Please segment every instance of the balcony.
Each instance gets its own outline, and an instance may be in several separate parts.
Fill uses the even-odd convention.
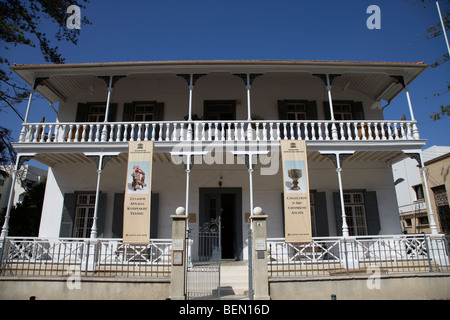
[[[77,144],[82,143],[86,146],[95,143],[125,143],[131,141],[146,141],[151,140],[156,142],[205,141],[232,141],[236,142],[269,141],[277,141],[289,139],[300,139],[308,141],[349,141],[410,141],[420,140],[415,121],[386,121],[382,120],[350,121],[329,121],[325,120],[305,121],[284,121],[279,120],[259,121],[235,121],[171,121],[149,122],[124,122],[74,123],[24,123],[17,145],[26,144],[38,145],[43,144],[50,145],[59,144]]]

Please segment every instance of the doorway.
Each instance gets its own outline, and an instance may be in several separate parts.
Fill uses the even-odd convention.
[[[200,196],[199,225],[201,226],[214,220],[220,217],[221,223],[221,245],[222,259],[237,260],[242,260],[242,192],[241,188],[200,188]]]

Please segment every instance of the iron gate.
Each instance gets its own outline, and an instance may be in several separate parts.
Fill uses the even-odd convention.
[[[221,222],[219,217],[205,224],[197,230],[188,230],[187,234],[186,249],[188,259],[186,271],[186,297],[188,300],[201,299],[206,299],[211,300],[216,299],[220,299],[220,267],[222,251],[221,246]]]

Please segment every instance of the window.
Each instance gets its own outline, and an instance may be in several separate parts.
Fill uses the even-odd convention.
[[[434,196],[435,203],[437,211],[437,214],[439,219],[440,231],[446,234],[450,234],[450,210],[448,198],[446,189],[444,184],[433,188],[432,189]]]
[[[314,193],[310,193],[310,205],[311,221],[311,225],[312,237],[318,236],[317,235],[316,226],[315,208],[315,204]]]
[[[4,184],[5,179],[4,181],[4,179],[0,179],[0,186],[3,186]]]
[[[90,105],[89,107],[88,118],[88,122],[104,122],[105,119],[106,107],[105,105]]]
[[[77,199],[75,217],[74,228],[73,233],[73,237],[78,238],[85,238],[89,237],[93,221],[94,214],[95,198],[95,194],[78,194]]]
[[[335,119],[336,120],[353,120],[352,111],[351,105],[347,103],[344,104],[340,103],[333,103],[333,108]]]
[[[286,114],[287,120],[306,120],[306,107],[305,103],[293,102],[287,102],[286,105]]]
[[[134,121],[153,121],[154,119],[154,104],[137,104],[135,105],[134,116]]]
[[[419,185],[413,186],[413,188],[415,192],[416,196],[416,200],[423,200],[424,198],[423,186],[421,184]]]
[[[349,229],[349,233],[351,236],[356,235],[366,235],[368,234],[365,209],[364,198],[363,193],[344,193],[344,204],[347,224]]]

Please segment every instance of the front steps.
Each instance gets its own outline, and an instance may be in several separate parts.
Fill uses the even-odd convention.
[[[249,288],[248,275],[249,277],[248,270],[247,261],[232,261],[222,260],[221,263],[220,285],[221,291],[221,299],[241,299],[248,298],[248,292]]]

